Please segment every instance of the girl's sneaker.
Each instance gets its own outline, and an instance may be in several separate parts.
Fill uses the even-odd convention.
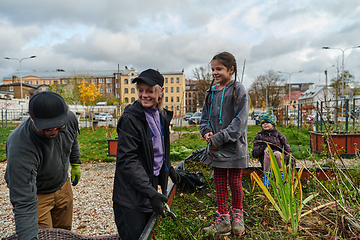
[[[231,215],[232,232],[236,235],[243,235],[245,232],[245,227],[243,217],[243,210],[237,209],[235,209],[231,207],[230,211]]]
[[[208,227],[203,228],[203,232],[205,233],[209,232],[210,233],[218,233],[221,235],[230,235],[231,233],[231,228],[230,215],[228,214],[220,214],[217,210],[216,212],[216,218],[214,223]]]

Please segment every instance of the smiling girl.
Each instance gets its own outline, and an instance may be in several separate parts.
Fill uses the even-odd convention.
[[[214,181],[216,189],[217,205],[216,218],[213,224],[203,229],[204,232],[218,232],[222,235],[228,235],[232,232],[237,235],[242,235],[245,230],[243,216],[243,212],[242,169],[248,167],[249,155],[248,157],[247,134],[247,125],[250,99],[245,88],[240,82],[236,82],[237,74],[237,64],[234,56],[227,52],[222,52],[214,56],[211,62],[211,66],[213,79],[211,86],[207,93],[206,100],[202,112],[202,116],[200,124],[200,132],[208,143],[202,162],[212,167],[214,171]],[[232,207],[228,209],[228,181],[230,186],[232,202]],[[236,76],[232,81],[232,75]]]

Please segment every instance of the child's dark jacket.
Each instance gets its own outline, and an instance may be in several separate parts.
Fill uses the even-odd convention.
[[[258,158],[263,168],[264,152],[265,148],[266,149],[268,143],[273,152],[274,151],[278,151],[282,153],[284,149],[285,158],[285,162],[287,166],[288,165],[290,157],[292,153],[290,146],[285,136],[274,127],[272,130],[268,131],[267,130],[263,130],[257,134],[254,140],[254,147],[252,153],[253,158]],[[295,166],[295,162],[293,158],[292,159],[292,166]]]

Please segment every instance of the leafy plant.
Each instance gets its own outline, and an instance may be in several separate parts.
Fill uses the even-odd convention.
[[[291,222],[292,230],[293,233],[297,233],[302,209],[305,204],[312,199],[318,195],[313,193],[304,200],[303,199],[303,193],[300,179],[304,168],[303,166],[297,173],[295,169],[290,167],[291,163],[287,166],[286,165],[285,171],[279,168],[275,157],[272,150],[268,144],[268,146],[271,162],[271,176],[270,181],[273,197],[271,194],[266,186],[265,186],[256,172],[251,172],[251,178],[254,188],[256,182],[263,191],[265,195],[275,208],[278,212],[285,223]],[[284,167],[284,156],[282,156],[281,161]]]

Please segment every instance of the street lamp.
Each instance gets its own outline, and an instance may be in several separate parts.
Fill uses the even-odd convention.
[[[289,74],[289,78],[288,82],[289,86],[289,105],[290,107],[291,97],[291,84],[290,86],[291,80],[291,75],[295,73],[300,73],[303,71],[294,72],[290,72],[292,73],[286,72],[278,71],[278,73],[284,73]]]
[[[360,48],[360,44],[359,46],[351,47],[343,49],[339,48],[334,48],[326,46],[327,47],[323,47],[321,48],[326,50],[333,49],[337,49],[342,51],[342,96],[344,96],[344,83],[345,85],[344,80],[344,55],[345,51],[349,49]]]
[[[21,103],[23,103],[23,93],[22,82],[21,67],[21,62],[26,59],[31,59],[37,57],[33,55],[33,56],[28,57],[19,59],[18,58],[14,58],[4,57],[4,59],[11,60],[15,60],[19,61],[19,71],[20,81],[21,97]]]

